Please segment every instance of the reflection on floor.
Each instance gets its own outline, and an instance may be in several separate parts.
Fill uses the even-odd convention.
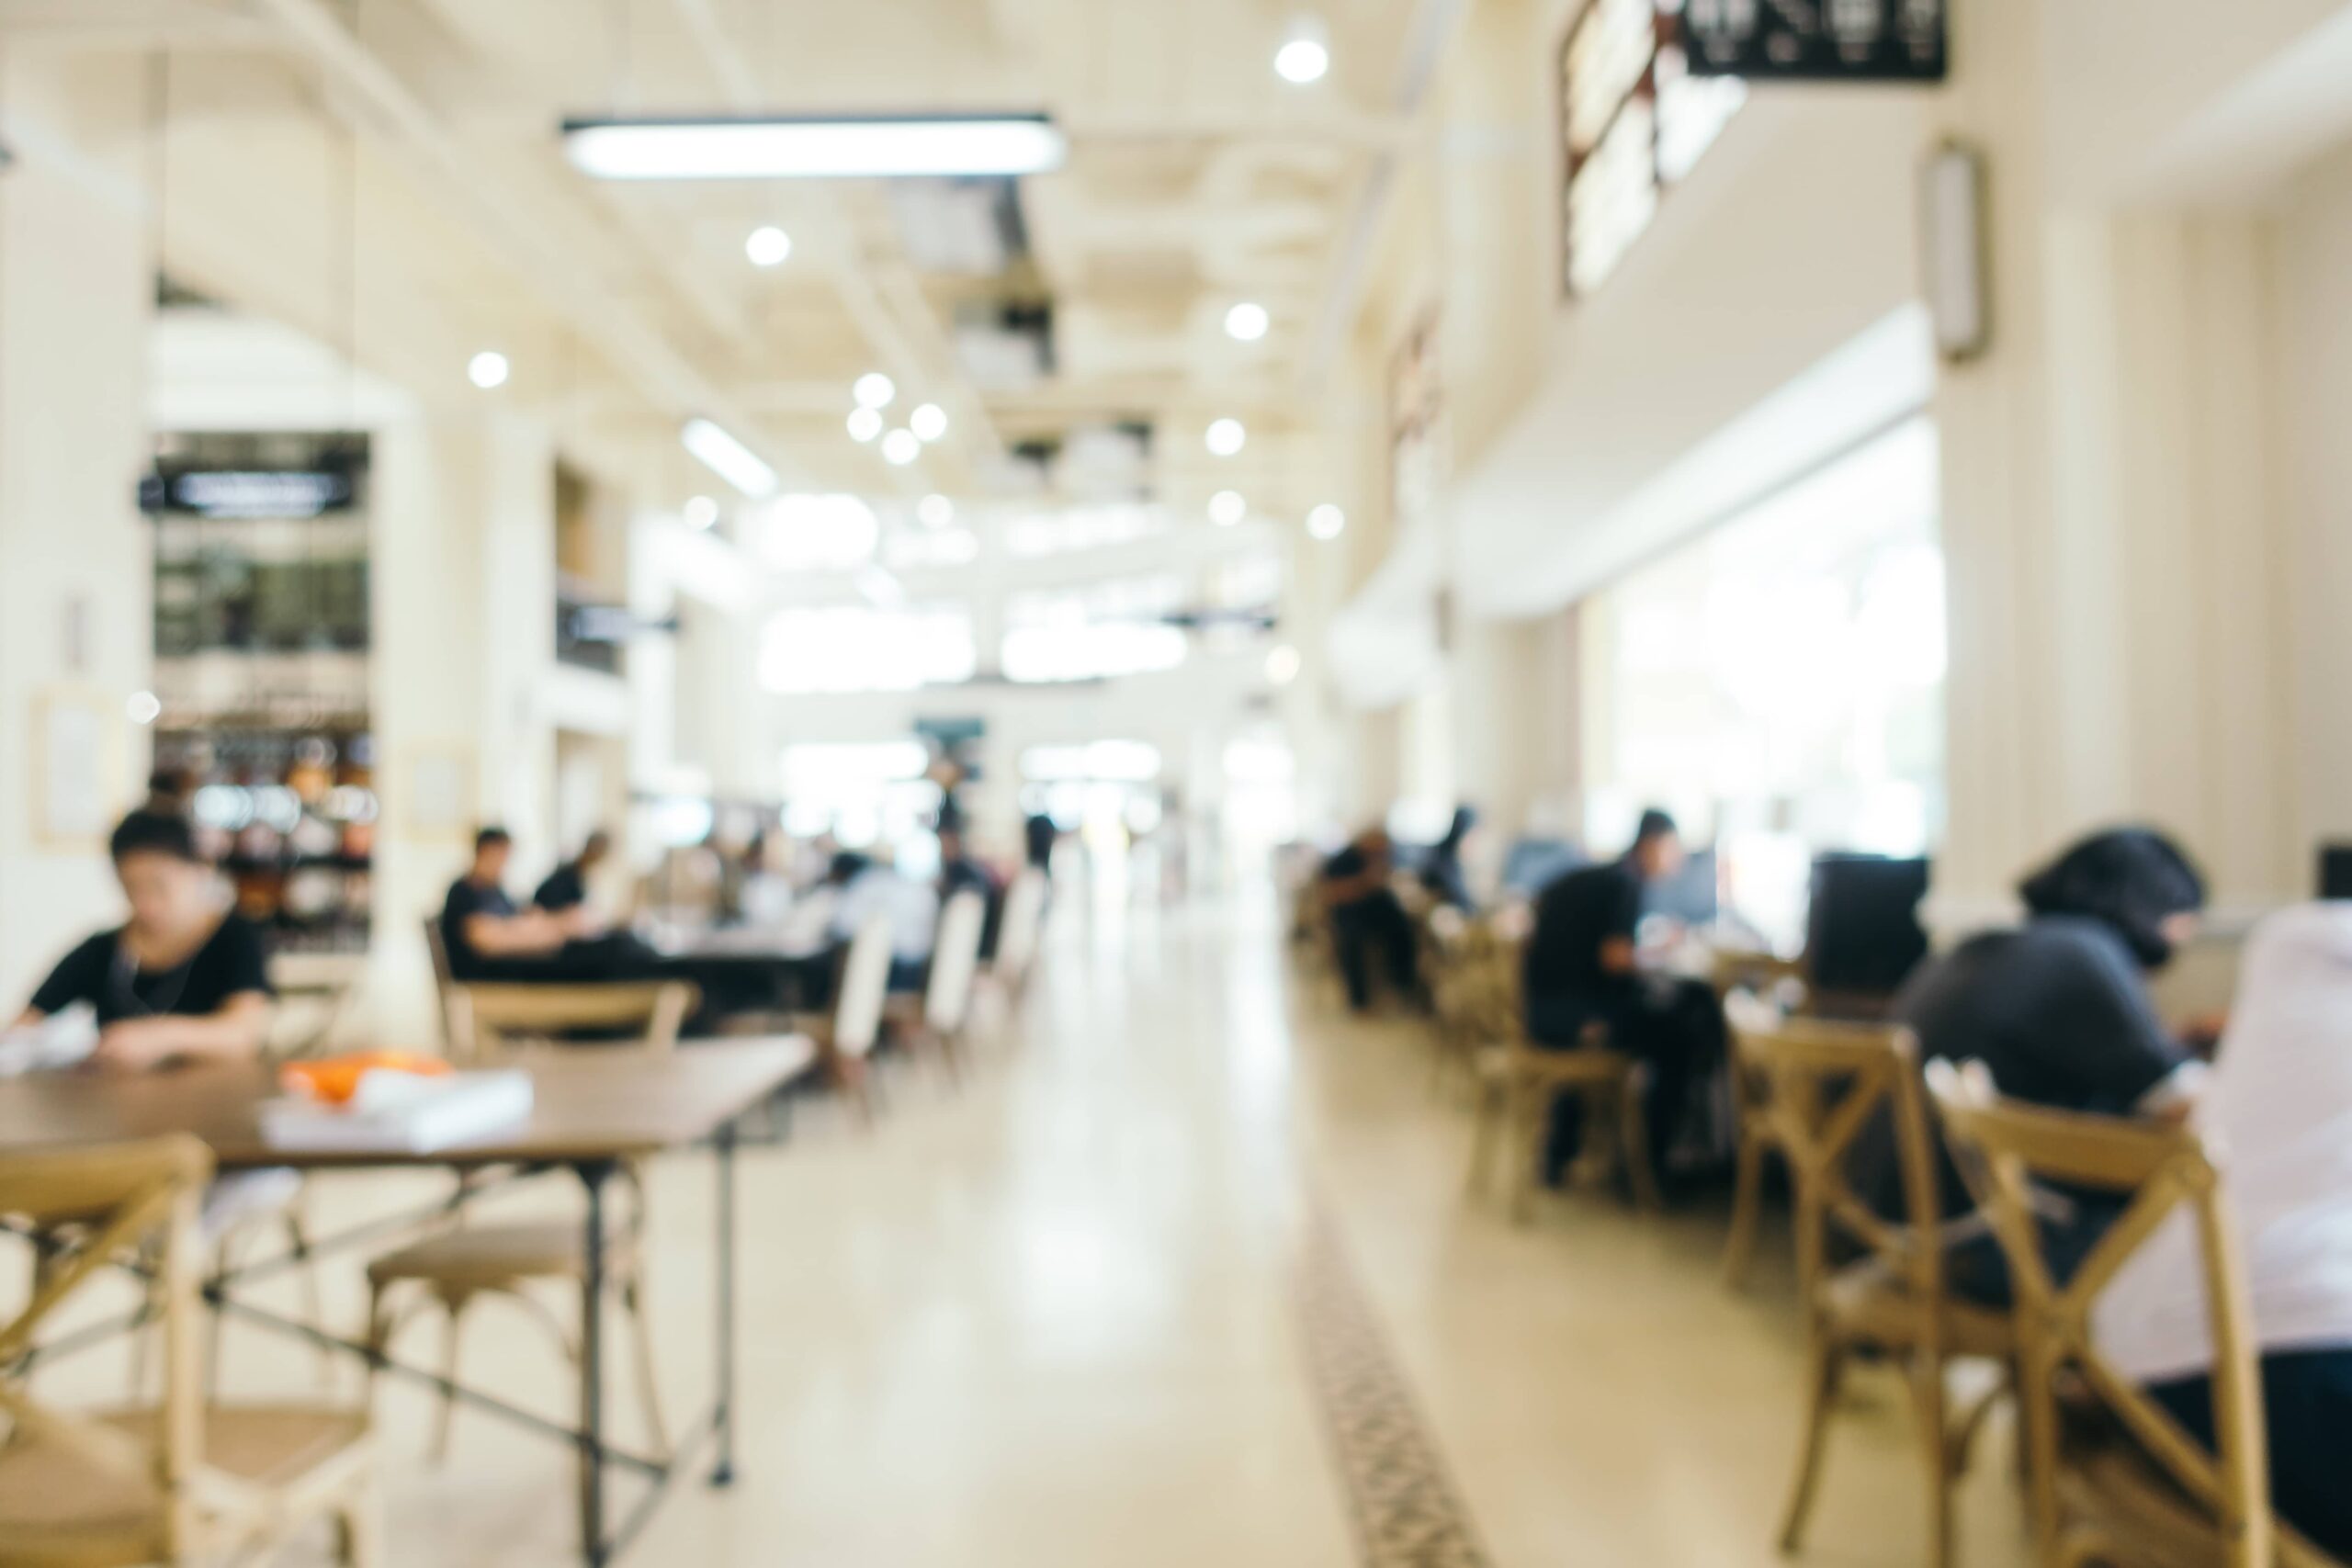
[[[626,1561],[709,1568],[788,1563],[1050,1568],[1655,1565],[1766,1565],[1798,1421],[1801,1359],[1785,1265],[1770,1240],[1748,1293],[1731,1297],[1716,1282],[1721,1216],[1637,1217],[1597,1195],[1558,1200],[1523,1230],[1463,1198],[1468,1118],[1430,1089],[1427,1057],[1410,1024],[1356,1025],[1288,975],[1268,903],[1230,910],[1091,915],[1072,899],[1025,1022],[960,1091],[920,1071],[889,1079],[887,1116],[869,1137],[819,1105],[801,1115],[790,1145],[745,1156],[741,1482],[731,1494],[679,1489]],[[432,1406],[413,1390],[387,1384],[377,1395],[390,1468],[392,1561],[399,1565],[560,1564],[574,1561],[570,1458],[555,1445],[463,1412],[445,1466],[424,1461]],[[1808,1563],[1870,1568],[1923,1561],[1924,1504],[1900,1387],[1865,1374],[1835,1432]],[[673,1420],[708,1388],[708,1168],[682,1158],[653,1173],[652,1305]],[[464,1352],[468,1376],[564,1416],[571,1385],[542,1325],[496,1302],[478,1309]],[[1962,1509],[1963,1563],[2000,1568],[2028,1560],[2003,1433],[1985,1443]],[[319,1374],[311,1353],[245,1327],[229,1330],[222,1384],[232,1393],[308,1393]],[[322,1184],[319,1202],[338,1222],[437,1190],[435,1184],[349,1177]],[[121,1363],[94,1356],[43,1386],[119,1393]],[[363,1306],[350,1268],[329,1269],[330,1311],[355,1324]],[[562,1213],[578,1199],[559,1179],[503,1201]],[[616,1357],[616,1436],[642,1430]],[[425,1361],[439,1350],[425,1327],[403,1349]]]

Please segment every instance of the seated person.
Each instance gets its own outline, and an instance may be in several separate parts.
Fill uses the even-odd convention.
[[[1352,1010],[1362,1013],[1371,1006],[1373,953],[1377,950],[1392,985],[1408,998],[1419,994],[1418,954],[1413,924],[1391,885],[1393,845],[1385,829],[1376,827],[1366,829],[1325,863],[1320,873],[1320,891],[1331,925],[1335,950]]]
[[[1636,940],[1646,886],[1675,874],[1685,862],[1678,828],[1668,814],[1653,808],[1643,813],[1633,846],[1619,860],[1570,872],[1546,887],[1537,900],[1532,929],[1522,956],[1527,1029],[1538,1045],[1554,1049],[1576,1048],[1589,1023],[1605,1024],[1611,1046],[1647,1065],[1645,1110],[1650,1154],[1661,1172],[1688,1116],[1691,1086],[1723,1060],[1726,1028],[1713,987],[1700,981],[1645,971]],[[1566,1096],[1556,1109],[1544,1164],[1547,1179],[1557,1180],[1575,1153],[1578,1104]]]
[[[2177,845],[2152,830],[2104,831],[2081,840],[2019,886],[2029,919],[2018,928],[1979,934],[1925,962],[1896,995],[1892,1013],[1918,1037],[1921,1059],[1984,1062],[2003,1095],[2073,1112],[2178,1116],[2192,1103],[2203,1068],[2166,1031],[2155,1012],[2147,980],[2197,929],[2206,892],[2201,877]],[[1891,1122],[1883,1113],[1859,1136],[1851,1160],[1858,1190],[1883,1214],[1894,1219],[1905,1212]],[[1986,1305],[2007,1305],[2009,1283],[1996,1244],[1987,1233],[1962,1240],[1951,1249],[1951,1289]],[[2064,1278],[2116,1216],[2110,1204],[2086,1193],[2068,1220],[2047,1224],[2052,1266]],[[1956,1168],[1939,1140],[1939,1201],[1946,1219],[1965,1214],[1974,1206]]]
[[[837,943],[847,944],[876,914],[887,917],[891,926],[893,958],[888,988],[896,992],[920,989],[933,945],[939,902],[933,890],[857,852],[837,854],[830,879],[838,888],[832,905],[832,934]]]
[[[587,903],[590,876],[608,857],[611,845],[610,834],[600,828],[587,835],[576,858],[558,865],[539,885],[533,897],[534,907],[548,913],[560,915],[580,908]]]
[[[2237,1008],[2194,1120],[2227,1157],[2222,1188],[2250,1277],[2253,1331],[2259,1352],[2274,1503],[2286,1520],[2335,1559],[2352,1558],[2352,904],[2329,903],[2290,908],[2264,919],[2246,945]],[[2213,1440],[2210,1343],[2202,1258],[2188,1213],[2177,1212],[2129,1262],[2099,1301],[2095,1330],[2102,1351],[2209,1447]]]
[[[1005,891],[988,865],[971,852],[961,828],[944,825],[939,829],[940,869],[936,886],[939,904],[942,908],[957,894],[967,890],[978,893],[984,900],[985,912],[980,955],[984,961],[993,955]]]
[[[555,914],[543,909],[518,910],[502,885],[512,853],[512,837],[501,827],[486,827],[477,834],[473,861],[466,874],[449,887],[439,923],[453,978],[460,982],[489,981],[561,983],[627,977],[643,967],[629,962],[645,956],[632,941],[620,952],[609,942],[592,941],[597,926],[583,904]]]
[[[1419,872],[1420,880],[1435,900],[1470,914],[1477,908],[1469,889],[1462,858],[1464,848],[1477,826],[1477,812],[1465,804],[1456,808],[1445,836],[1433,847]]]
[[[110,855],[130,912],[125,925],[90,937],[64,956],[35,993],[17,1023],[32,1025],[79,1002],[93,1008],[100,1032],[92,1061],[104,1071],[137,1072],[184,1060],[246,1060],[260,1054],[268,1027],[272,992],[260,938],[254,927],[220,904],[211,868],[198,854],[187,818],[141,809],[125,818],[110,838]]]

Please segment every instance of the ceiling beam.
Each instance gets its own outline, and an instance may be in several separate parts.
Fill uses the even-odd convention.
[[[472,231],[621,372],[639,385],[648,400],[678,419],[702,415],[722,423],[787,476],[794,466],[740,404],[686,356],[626,298],[603,283],[594,268],[530,216],[532,204],[447,130],[442,118],[385,61],[354,35],[322,0],[254,0],[254,6],[325,73],[335,87],[324,99],[360,132],[377,134],[428,189],[442,197]]]

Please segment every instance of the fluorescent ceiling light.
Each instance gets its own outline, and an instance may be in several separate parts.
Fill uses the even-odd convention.
[[[707,495],[698,494],[689,499],[684,507],[683,515],[688,525],[699,530],[705,530],[716,525],[720,514],[720,509],[717,500]]]
[[[776,471],[727,430],[705,417],[688,420],[681,430],[681,441],[688,452],[740,491],[755,499],[775,493],[780,482]]]
[[[1296,85],[1308,85],[1324,78],[1330,66],[1329,31],[1320,17],[1304,12],[1294,18],[1273,61],[1276,72],[1283,80]]]
[[[801,118],[571,119],[561,128],[567,154],[575,166],[592,177],[625,180],[1013,176],[1059,169],[1068,155],[1067,140],[1045,115],[1015,115]]]

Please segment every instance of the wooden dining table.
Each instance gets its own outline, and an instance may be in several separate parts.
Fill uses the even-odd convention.
[[[638,1535],[674,1480],[712,1449],[711,1484],[725,1487],[734,1480],[737,1240],[734,1157],[739,1122],[812,1066],[816,1049],[806,1038],[715,1042],[669,1052],[594,1047],[525,1050],[500,1063],[529,1073],[535,1101],[527,1122],[424,1154],[391,1148],[292,1149],[273,1145],[261,1132],[260,1107],[281,1094],[275,1067],[264,1063],[198,1066],[133,1076],[49,1072],[0,1080],[0,1154],[188,1134],[206,1144],[221,1171],[288,1167],[300,1170],[516,1168],[526,1172],[569,1170],[583,1188],[580,1425],[569,1427],[436,1373],[399,1362],[372,1346],[269,1311],[237,1296],[234,1288],[316,1257],[381,1237],[385,1222],[362,1225],[304,1249],[217,1274],[205,1289],[216,1310],[332,1348],[568,1442],[582,1458],[582,1562],[602,1568]],[[715,1388],[710,1403],[667,1455],[642,1455],[610,1443],[605,1433],[602,1365],[608,1260],[607,1184],[623,1163],[704,1144],[717,1166]],[[637,1473],[652,1486],[616,1523],[608,1511],[606,1481],[613,1471]]]

